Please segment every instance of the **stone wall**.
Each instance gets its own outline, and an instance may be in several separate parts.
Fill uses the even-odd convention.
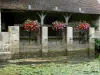
[[[94,39],[93,41],[94,35],[94,30],[95,32],[94,28],[90,28],[90,32],[89,30],[91,36],[89,41],[89,45],[88,45],[86,49],[86,47],[82,49],[79,46],[78,49],[74,47],[73,42],[73,28],[71,27],[67,27],[66,30],[66,40],[65,44],[62,37],[62,39],[48,39],[48,27],[42,27],[42,35],[40,39],[42,40],[41,47],[40,46],[39,44],[38,46],[37,40],[34,40],[29,43],[31,44],[27,44],[30,42],[28,40],[24,40],[22,41],[18,38],[20,38],[19,34],[20,34],[19,26],[9,26],[8,29],[10,31],[6,32],[0,32],[1,41],[0,42],[2,46],[4,45],[8,45],[5,47],[9,48],[6,50],[10,50],[8,51],[11,52],[12,56],[12,58],[16,57],[15,58],[20,56],[20,58],[36,57],[39,56],[39,57],[42,56],[63,56],[68,54],[68,57],[72,57],[71,58],[76,56],[76,58],[80,56],[83,57],[87,57],[88,55],[88,50],[90,54],[90,56],[93,56],[94,54],[93,55],[94,51],[94,44],[91,43],[94,43]]]
[[[10,51],[9,47],[10,49],[9,38],[9,32],[0,32],[0,39],[1,37],[0,42],[0,52],[9,52]]]
[[[13,55],[17,57],[18,57],[19,49],[19,26],[9,26],[8,29],[9,34],[9,38],[10,50],[12,54]],[[12,55],[12,57],[13,57],[13,56]]]
[[[1,32],[1,10],[0,12],[0,61],[3,60],[7,59],[11,59],[10,44],[9,43],[9,32]]]

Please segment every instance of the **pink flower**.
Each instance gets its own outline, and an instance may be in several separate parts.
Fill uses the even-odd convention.
[[[64,29],[64,24],[61,22],[56,21],[52,23],[53,25],[53,27],[55,30]]]

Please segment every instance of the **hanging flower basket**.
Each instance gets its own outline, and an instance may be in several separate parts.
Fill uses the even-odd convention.
[[[84,41],[82,42],[87,41],[88,41],[88,33],[90,25],[90,24],[84,21],[85,22],[80,22],[78,26],[77,26],[79,30],[79,35],[80,33],[79,37],[80,35],[80,41]]]
[[[82,34],[80,35],[84,35],[87,31],[88,32],[90,25],[90,24],[84,21],[85,22],[80,22],[78,26],[77,26],[79,30],[79,32]]]
[[[29,45],[30,43],[31,32],[36,32],[38,29],[39,31],[40,25],[37,20],[29,20],[29,19],[25,21],[24,24],[24,29],[29,32]]]
[[[58,30],[64,30],[65,24],[62,22],[56,21],[52,23],[53,25],[53,29],[57,31]]]
[[[78,26],[77,27],[79,28],[80,32],[85,32],[89,30],[90,24],[85,22],[80,22]]]
[[[35,32],[39,29],[40,25],[37,20],[29,20],[29,19],[25,21],[24,24],[24,29],[27,31],[31,31]]]

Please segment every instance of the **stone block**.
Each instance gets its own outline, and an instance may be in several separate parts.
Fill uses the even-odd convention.
[[[67,27],[67,31],[66,29],[67,33],[67,37],[66,35],[67,42],[66,40],[67,44],[67,50],[73,50],[73,28],[71,27]]]
[[[42,51],[43,55],[48,53],[48,27],[42,27]]]
[[[11,58],[11,52],[0,52],[0,60],[12,59]]]
[[[9,31],[10,43],[10,49],[12,53],[14,53],[18,52],[19,54],[19,26],[9,26],[8,29],[9,27]]]

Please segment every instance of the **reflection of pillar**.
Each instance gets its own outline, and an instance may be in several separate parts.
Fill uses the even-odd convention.
[[[1,31],[1,9],[0,11],[0,33]]]
[[[95,28],[91,27],[89,29],[89,55],[90,57],[94,57],[95,53],[95,38],[94,40],[95,34]]]
[[[42,55],[45,56],[45,54],[49,53],[48,52],[48,27],[42,27]]]

